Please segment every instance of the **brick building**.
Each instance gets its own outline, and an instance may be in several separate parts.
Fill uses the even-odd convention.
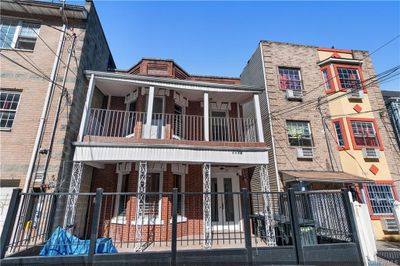
[[[1,178],[1,223],[7,211],[10,194],[13,188],[24,188],[25,191],[56,190],[68,189],[73,152],[72,140],[75,140],[78,133],[87,86],[84,69],[106,70],[115,66],[93,3],[88,0],[84,6],[72,5],[63,5],[55,3],[35,1],[1,1],[0,6],[2,13],[0,27],[1,31],[0,48],[1,58],[0,62],[1,80],[0,122],[1,160],[0,166]],[[65,88],[62,98],[63,85],[65,81]],[[53,131],[56,117],[58,120]],[[67,60],[71,51],[71,59]]]
[[[269,170],[272,190],[283,190],[291,187],[301,190],[336,189],[347,186],[355,191],[354,196],[368,204],[376,236],[380,239],[400,236],[397,232],[384,231],[385,224],[393,222],[392,205],[397,196],[393,181],[399,179],[399,152],[390,140],[394,134],[383,125],[389,123],[387,114],[381,115],[384,103],[378,84],[371,82],[371,78],[375,75],[370,57],[366,51],[329,49],[312,46],[266,41],[262,40],[241,74],[241,83],[265,88],[265,93],[261,98],[262,116],[267,145],[273,148],[269,156]],[[253,178],[252,188],[258,186],[257,178]]]
[[[178,205],[178,237],[195,238],[204,235],[205,246],[211,245],[211,235],[218,230],[238,230],[242,225],[240,202],[237,196],[203,196],[202,192],[239,192],[241,188],[248,188],[250,174],[256,166],[265,170],[259,172],[263,181],[267,181],[268,148],[264,141],[261,119],[259,94],[263,91],[257,87],[241,85],[238,78],[190,75],[172,60],[143,59],[127,71],[85,71],[89,86],[79,134],[75,146],[73,179],[77,183],[71,184],[70,191],[92,192],[101,187],[106,192],[131,193],[112,196],[103,204],[104,214],[101,219],[101,235],[126,243],[141,243],[143,234],[158,241],[170,238],[171,196],[167,194],[175,187],[181,192],[194,193],[180,197]],[[70,195],[64,224],[68,228],[73,226],[75,234],[83,234],[86,218],[89,212],[85,197],[77,199]],[[268,182],[256,191],[268,190]],[[131,192],[146,192],[143,198]]]

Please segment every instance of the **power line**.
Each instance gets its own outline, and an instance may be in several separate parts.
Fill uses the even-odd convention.
[[[375,53],[389,44],[395,40],[400,37],[400,34],[399,34],[382,45],[369,54],[360,59],[361,61]],[[323,86],[338,76],[336,75],[334,75],[327,80],[320,84],[318,86],[311,89],[304,93],[303,96],[304,96],[321,87],[322,86]]]
[[[400,69],[400,65],[399,65],[383,72],[368,79],[363,82],[367,81],[372,80],[371,82],[363,85],[365,86],[362,87],[366,88],[374,85],[380,81],[386,79],[384,78],[389,79],[393,78],[393,76],[388,78],[388,76],[392,74],[396,71]],[[274,117],[281,115],[310,106],[311,105],[320,101],[318,97],[317,99],[310,100],[310,101],[299,104],[288,109],[282,109],[271,112],[271,116]],[[326,101],[321,102],[321,104],[325,104],[332,101],[348,95],[352,93],[352,91],[349,91],[334,98],[328,99],[324,100]],[[400,74],[400,73],[395,75],[396,76]],[[315,107],[319,106],[317,104]]]
[[[38,38],[42,41],[45,45],[55,56],[59,58],[60,62],[65,66],[66,66],[66,63],[62,60],[61,56],[57,55],[56,53],[50,46],[38,33],[34,28],[33,30]],[[35,19],[35,18],[32,13],[31,13],[18,1],[15,2],[26,12],[26,13],[30,15],[30,17]],[[69,70],[76,78],[77,76],[77,75],[74,71],[70,70]],[[50,25],[46,25],[52,27],[53,29],[57,28]],[[66,34],[71,37],[72,35],[68,33]]]

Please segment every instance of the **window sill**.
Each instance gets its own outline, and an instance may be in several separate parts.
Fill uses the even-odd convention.
[[[131,222],[131,224],[136,225],[136,224],[141,225],[163,225],[164,223],[164,221],[157,217],[158,218],[150,218],[152,219],[147,218],[143,218],[143,220],[140,219],[138,224],[136,221],[135,220]]]
[[[371,221],[372,220],[381,220],[383,218],[394,218],[394,216],[395,215],[391,214],[387,213],[389,214],[370,214]]]
[[[116,216],[118,217],[114,217],[111,219],[111,223],[114,224],[126,224],[126,217],[124,216]]]
[[[187,217],[179,215],[177,217],[177,223],[183,223],[187,222]],[[170,224],[172,224],[172,217],[170,220]]]
[[[0,131],[9,132],[11,132],[12,129],[10,128],[0,128]]]
[[[33,50],[26,49],[14,48],[0,48],[0,51],[13,51],[24,52],[28,52],[32,53],[35,51]]]

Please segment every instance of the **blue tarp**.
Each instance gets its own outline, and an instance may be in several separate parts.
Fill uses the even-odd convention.
[[[49,256],[72,255],[83,255],[88,254],[90,244],[90,240],[81,240],[64,229],[58,226],[49,239],[41,250],[38,256]],[[95,254],[108,253],[117,253],[117,250],[113,244],[111,238],[97,238],[96,243]]]

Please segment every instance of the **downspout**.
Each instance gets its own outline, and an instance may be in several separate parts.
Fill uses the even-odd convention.
[[[39,146],[43,135],[49,109],[51,100],[54,90],[56,81],[56,77],[59,64],[60,60],[61,53],[64,43],[64,39],[66,30],[66,26],[64,23],[60,37],[55,59],[54,61],[52,70],[43,108],[37,133],[32,153],[25,180],[24,186],[22,192],[27,194],[32,178],[33,171],[38,153]]]
[[[67,91],[65,87],[71,59],[75,44],[76,40],[76,34],[74,33],[72,37],[73,37],[65,69],[62,84],[62,90],[60,95],[58,99],[56,114],[54,120],[52,129],[51,133],[50,144],[47,151],[46,159],[44,169],[43,177],[42,181],[42,185],[44,184],[46,177],[50,159],[54,142],[55,135],[60,114],[61,107],[62,103],[63,96],[67,96]]]
[[[281,191],[279,174],[278,171],[276,153],[275,143],[273,130],[272,123],[272,119],[270,107],[269,98],[268,92],[266,75],[265,68],[265,64],[264,60],[262,43],[261,41],[259,45],[262,64],[263,73],[265,88],[266,96],[268,112],[268,116],[270,128],[271,139],[273,156],[274,158],[274,165],[276,176],[276,180],[278,192]]]

